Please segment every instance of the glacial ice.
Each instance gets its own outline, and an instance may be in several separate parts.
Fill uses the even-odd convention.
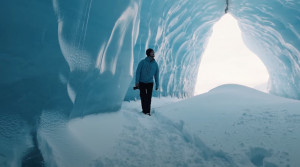
[[[280,0],[272,1],[245,1],[247,0],[237,1],[233,0],[231,4],[230,11],[236,18],[238,21],[244,37],[245,42],[250,49],[259,56],[266,66],[270,75],[270,93],[282,96],[296,99],[300,99],[300,65],[299,58],[300,54],[299,50],[300,42],[300,17],[300,9],[299,11],[300,2],[295,0],[289,1]]]
[[[51,100],[54,106],[62,100],[72,108],[69,112],[71,117],[78,117],[95,113],[111,111],[119,109],[122,101],[138,98],[137,92],[132,91],[133,79],[133,72],[137,65],[137,62],[145,56],[144,52],[146,48],[151,47],[155,49],[157,54],[157,60],[160,66],[161,84],[161,92],[155,95],[183,97],[189,97],[193,95],[200,60],[213,24],[223,15],[226,7],[226,1],[221,0],[209,1],[188,1],[182,0],[174,2],[170,0],[163,3],[157,0],[149,1],[141,1],[137,0],[125,1],[118,0],[113,3],[108,1],[66,1],[54,0],[50,2],[33,1],[29,4],[10,2],[2,2],[1,19],[3,23],[1,27],[2,37],[1,44],[1,81],[3,96],[8,101],[14,101],[11,99],[24,99],[24,92],[31,92],[30,97],[26,97],[25,104],[30,104],[32,99],[39,100],[42,108]],[[229,1],[228,11],[238,20],[246,43],[257,54],[267,67],[270,74],[270,93],[286,97],[299,99],[299,36],[299,1],[277,1],[272,2],[260,1]],[[10,88],[16,90],[16,86],[19,90],[14,93],[5,93]],[[18,110],[5,102],[5,106],[12,110]],[[37,110],[42,111],[35,104],[30,111]],[[45,94],[42,99],[39,94]],[[55,98],[49,94],[56,94]]]
[[[138,61],[144,57],[145,48],[152,47],[156,52],[156,58],[160,67],[161,91],[154,96],[192,97],[194,90],[199,64],[213,25],[225,12],[226,0],[167,0],[163,1],[157,0],[148,1],[136,0],[85,0],[60,0],[44,1],[34,0],[30,1],[12,0],[0,2],[1,37],[0,52],[0,107],[0,166],[25,166],[31,163],[28,155],[50,161],[46,155],[51,155],[55,149],[51,143],[59,142],[59,135],[63,133],[63,128],[57,136],[53,136],[41,135],[41,123],[47,119],[50,127],[57,126],[50,121],[58,117],[65,121],[90,115],[120,110],[123,100],[131,100],[138,97],[137,91],[132,90],[134,74]],[[300,63],[299,59],[300,37],[300,2],[296,0],[251,1],[241,0],[230,0],[228,10],[239,22],[247,46],[260,57],[266,66],[270,75],[270,93],[281,96],[300,100]],[[36,148],[43,149],[43,153]],[[75,140],[69,143],[76,143]]]

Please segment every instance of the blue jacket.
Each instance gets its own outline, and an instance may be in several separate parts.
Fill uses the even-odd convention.
[[[136,84],[140,83],[138,82],[149,83],[153,83],[153,76],[155,79],[156,87],[158,90],[159,86],[159,68],[157,62],[154,60],[150,61],[150,59],[151,58],[147,57],[146,58],[140,61],[137,68],[136,73]]]

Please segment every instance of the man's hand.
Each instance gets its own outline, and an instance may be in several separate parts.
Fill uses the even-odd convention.
[[[139,84],[135,84],[137,85],[134,87],[133,86],[133,90],[139,89]]]

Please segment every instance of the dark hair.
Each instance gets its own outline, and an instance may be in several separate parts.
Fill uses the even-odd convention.
[[[146,51],[146,55],[149,56],[150,53],[153,52],[154,52],[154,50],[150,48],[149,47]]]

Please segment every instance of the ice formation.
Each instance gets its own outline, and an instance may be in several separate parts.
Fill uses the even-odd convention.
[[[54,0],[50,2],[33,1],[28,4],[9,2],[2,3],[2,22],[1,30],[2,34],[1,47],[1,89],[3,96],[8,102],[3,103],[11,110],[17,110],[15,106],[10,106],[12,99],[20,99],[20,106],[28,104],[35,100],[40,101],[38,105],[27,106],[22,108],[34,107],[30,111],[47,108],[45,103],[49,103],[50,108],[63,102],[69,104],[72,109],[70,116],[75,117],[101,112],[116,110],[124,99],[133,99],[138,95],[131,89],[134,71],[138,61],[144,57],[145,48],[151,47],[155,49],[157,54],[157,60],[160,65],[161,84],[161,95],[166,96],[189,97],[193,95],[199,62],[207,40],[211,32],[211,26],[224,14],[225,7],[238,20],[247,44],[261,59],[269,70],[270,76],[270,92],[277,95],[298,99],[300,98],[299,77],[299,13],[299,1],[276,1],[272,2],[258,1],[228,1],[228,7],[225,0],[187,1],[183,0],[177,1],[141,1],[137,0],[125,1],[118,0],[113,2],[92,0],[84,1],[66,1]],[[10,89],[18,90],[9,94]]]
[[[39,155],[39,150],[35,149],[41,139],[36,135],[41,121],[41,115],[49,112],[66,119],[75,118],[97,113],[116,111],[120,108],[122,101],[137,98],[137,93],[132,91],[134,71],[139,60],[143,58],[145,49],[152,46],[156,52],[156,58],[160,66],[161,86],[161,93],[156,96],[166,96],[189,97],[193,95],[199,63],[213,24],[226,12],[230,13],[238,20],[243,33],[246,44],[260,57],[268,69],[270,76],[270,93],[300,100],[300,64],[299,60],[300,32],[300,2],[296,0],[253,1],[239,0],[187,0],[167,0],[163,1],[157,0],[148,1],[136,0],[88,0],[84,1],[78,0],[27,1],[13,0],[1,2],[0,18],[1,22],[0,69],[1,76],[0,83],[1,100],[0,127],[0,165],[5,166],[16,166],[30,164],[26,155],[35,154]],[[45,145],[40,145],[40,147],[52,147]]]

